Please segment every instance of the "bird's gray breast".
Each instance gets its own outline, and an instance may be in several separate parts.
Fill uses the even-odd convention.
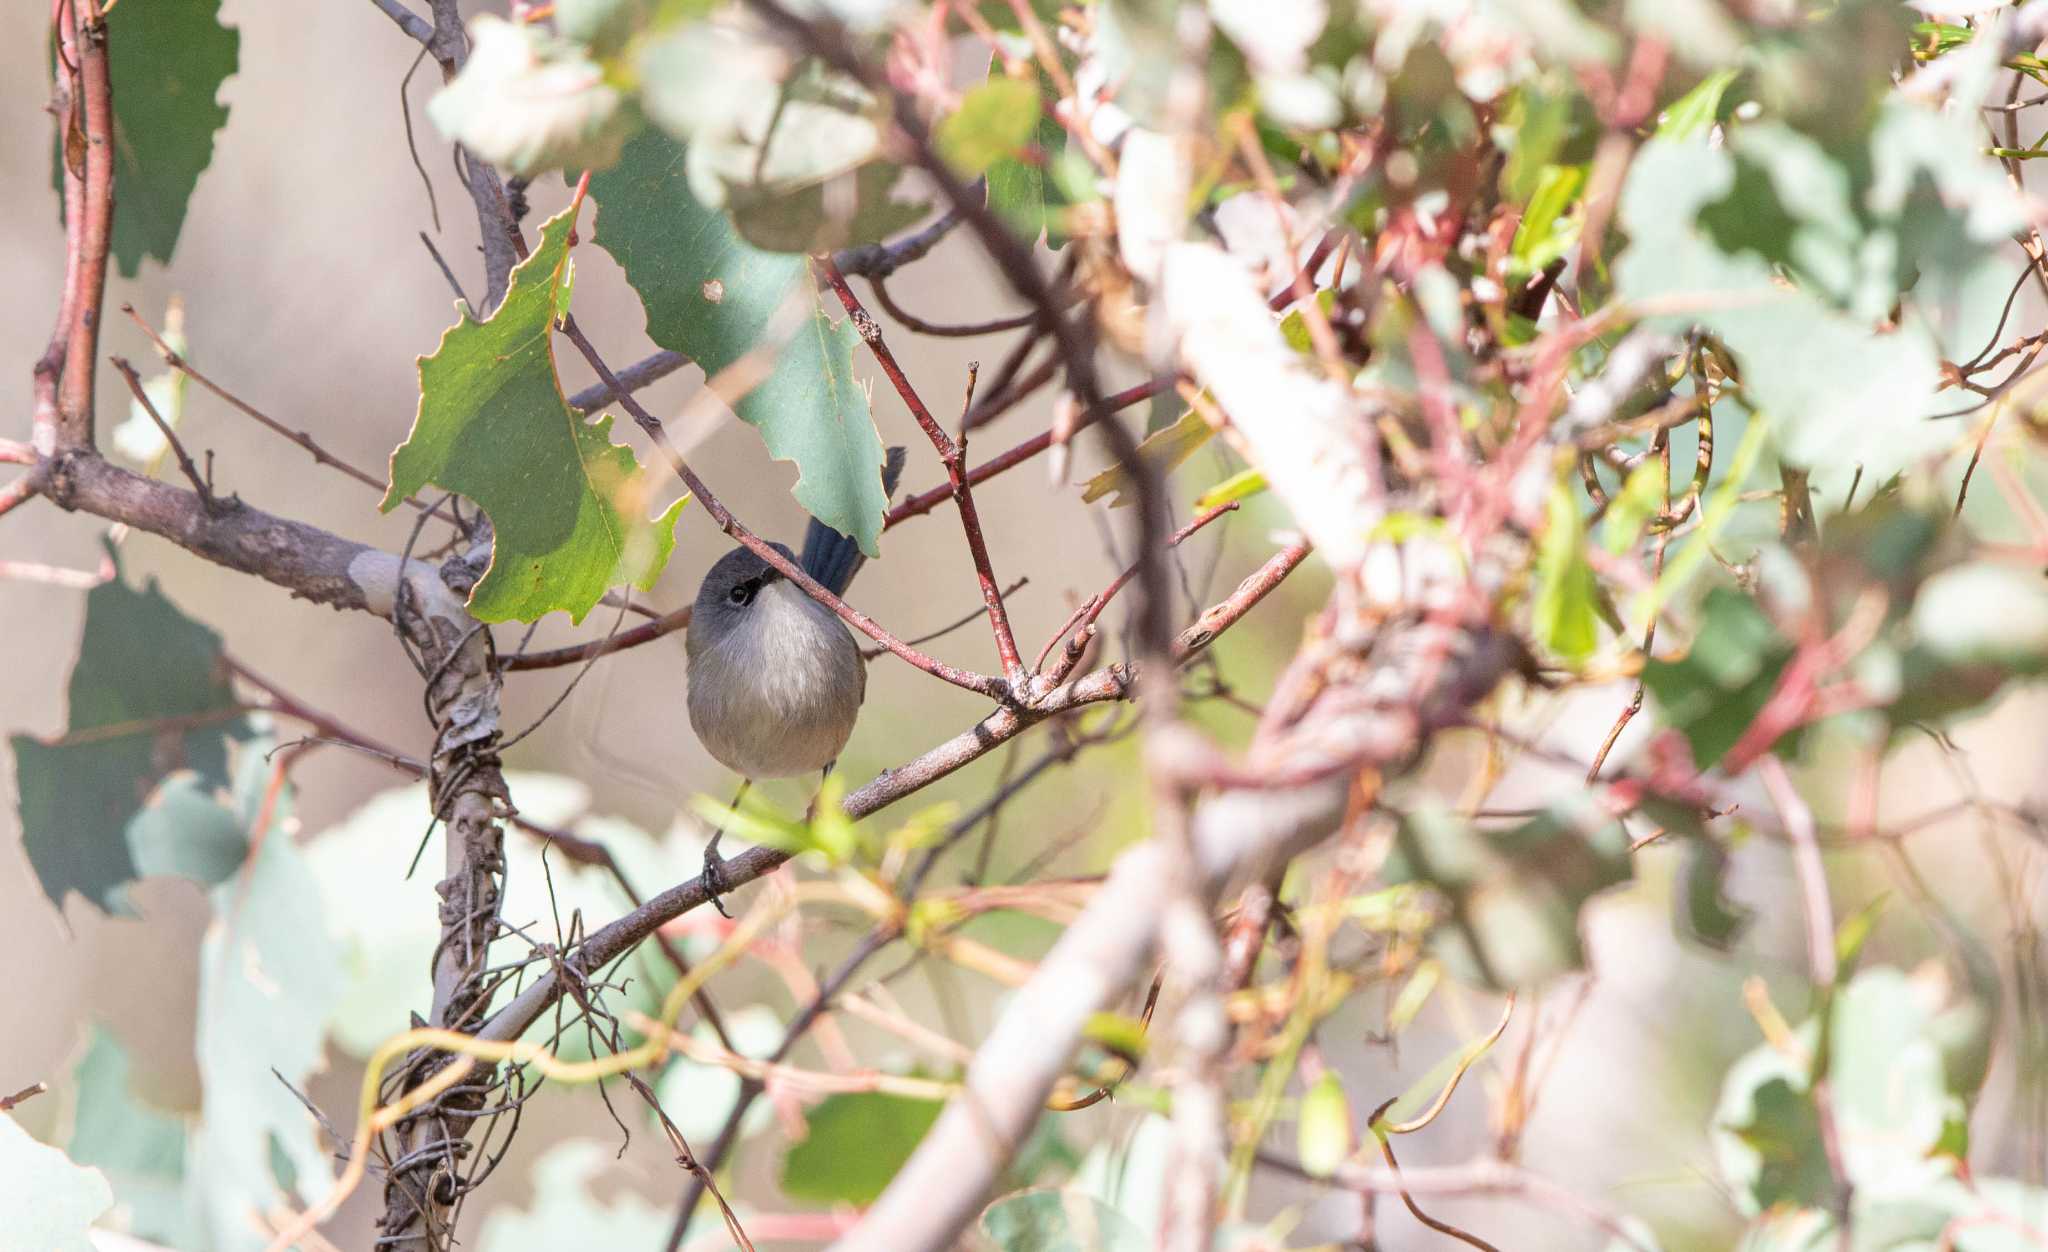
[[[692,629],[688,637],[689,670],[688,709],[694,729],[710,755],[734,771],[753,779],[788,777],[821,769],[839,756],[851,734],[864,695],[865,665],[852,635],[836,616],[788,582],[776,581],[764,585],[735,628],[713,632]]]

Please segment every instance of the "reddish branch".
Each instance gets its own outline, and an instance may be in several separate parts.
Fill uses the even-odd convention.
[[[1013,691],[1020,690],[1026,677],[997,579],[993,572],[984,535],[967,476],[965,435],[957,442],[946,434],[907,378],[882,335],[881,328],[862,305],[830,257],[823,260],[824,276],[853,320],[856,329],[938,453],[948,475],[950,493],[956,503],[1005,676]]]
[[[67,211],[78,210],[67,222],[69,253],[76,271],[67,275],[65,349],[57,396],[57,426],[54,450],[89,447],[93,439],[95,367],[112,227],[114,167],[113,114],[106,25],[94,8],[94,0],[59,0],[56,16],[59,50],[58,76],[70,79],[70,107],[60,120]],[[70,186],[76,179],[83,194],[74,199]]]

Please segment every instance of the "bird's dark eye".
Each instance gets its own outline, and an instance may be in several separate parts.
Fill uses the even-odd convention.
[[[750,603],[754,595],[754,589],[752,585],[743,583],[734,587],[729,593],[727,598],[729,603],[738,606],[744,606]]]

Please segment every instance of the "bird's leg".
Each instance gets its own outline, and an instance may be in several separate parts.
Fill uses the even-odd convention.
[[[820,772],[820,790],[814,793],[805,813],[805,819],[807,823],[814,819],[816,814],[816,804],[822,792],[823,781],[833,770],[836,765],[836,758],[832,761],[827,762]]]
[[[724,830],[722,822],[712,833],[705,848],[701,874],[711,903],[720,915],[728,918],[732,916],[725,908],[720,897],[725,890],[724,881],[724,858],[716,851]],[[736,810],[751,785],[751,779],[742,779],[739,789],[728,808]]]

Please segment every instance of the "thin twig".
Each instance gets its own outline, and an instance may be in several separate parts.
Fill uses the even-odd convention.
[[[150,417],[166,440],[178,463],[181,471],[193,487],[205,511],[212,513],[219,511],[222,503],[215,498],[210,484],[202,476],[173,429],[157,410],[131,363],[123,357],[109,357],[109,364],[120,373],[135,399]]]
[[[828,258],[822,267],[825,279],[850,316],[860,336],[936,450],[944,463],[990,623],[1002,669],[1013,693],[1022,690],[1026,676],[991,561],[966,472],[966,445],[949,436],[930,412],[896,360],[874,318],[869,314],[836,266]],[[964,415],[971,408],[974,376],[979,365],[971,365]]]
[[[196,369],[184,355],[171,347],[131,304],[125,303],[120,307],[153,342],[166,366],[184,373],[231,406],[273,432],[298,445],[312,455],[316,463],[333,468],[381,493],[387,489],[385,483],[325,450],[304,431],[294,431],[233,394]],[[406,503],[417,510],[426,508],[417,499],[408,498]]]

